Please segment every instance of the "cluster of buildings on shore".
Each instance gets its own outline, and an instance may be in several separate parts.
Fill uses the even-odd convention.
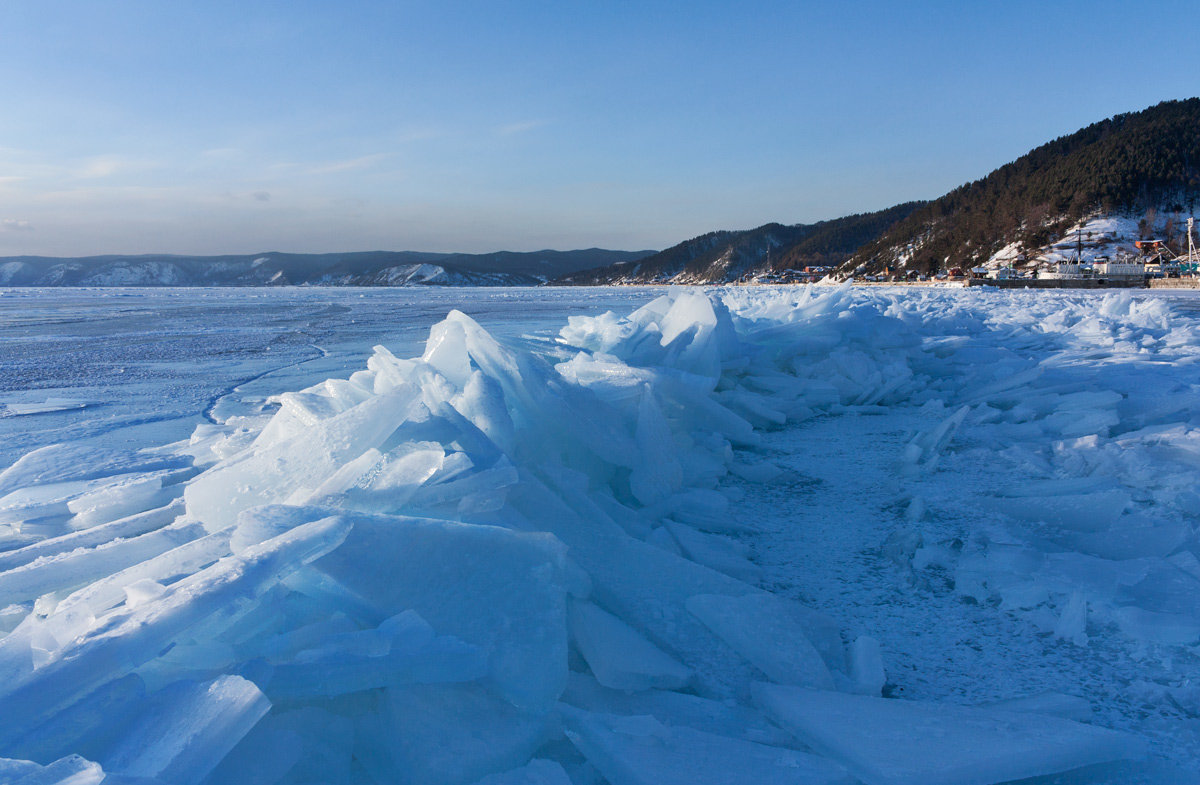
[[[1046,282],[1046,285],[1067,287],[1078,286],[1144,287],[1156,280],[1185,279],[1200,279],[1200,255],[1197,251],[1193,238],[1194,218],[1189,218],[1187,222],[1188,249],[1185,253],[1175,254],[1169,250],[1165,242],[1157,239],[1143,239],[1133,243],[1139,254],[1118,253],[1114,259],[1104,254],[1085,259],[1082,252],[1082,240],[1078,241],[1077,250],[1073,258],[1059,259],[1050,270],[1039,270],[1036,266],[1028,272],[1019,271],[1011,265],[992,270],[977,267],[971,271],[971,279],[985,279],[989,283],[1007,282],[1011,285],[1021,285],[1034,280]]]
[[[832,273],[834,268],[830,266],[806,266],[800,269],[788,269],[755,274],[746,273],[736,283],[743,284],[786,284],[815,283],[823,279]]]
[[[1109,231],[1093,231],[1096,225],[1080,226],[1074,239],[1057,243],[1049,247],[1045,257],[1040,260],[1029,259],[1016,245],[1010,246],[992,259],[991,265],[968,268],[953,267],[935,276],[934,280],[958,281],[967,286],[986,285],[1004,287],[1063,288],[1140,287],[1181,286],[1200,289],[1200,257],[1193,238],[1194,219],[1187,220],[1187,251],[1179,254],[1173,253],[1162,239],[1142,239],[1132,243],[1136,253],[1123,243],[1117,232],[1112,231],[1112,220],[1096,222]],[[855,280],[905,283],[924,281],[926,276],[903,270],[880,276],[863,276]],[[1085,255],[1083,235],[1086,227],[1092,255]]]
[[[904,268],[903,263],[877,274],[865,273],[861,266],[849,280],[864,283],[958,283],[969,286],[988,285],[1004,287],[1073,288],[1183,286],[1200,289],[1200,255],[1193,240],[1194,218],[1187,219],[1187,252],[1174,254],[1163,240],[1145,239],[1132,242],[1138,253],[1130,253],[1128,232],[1115,232],[1112,219],[1103,219],[1079,226],[1074,242],[1068,239],[1048,247],[1040,259],[1029,259],[1015,243],[991,259],[990,265],[971,268],[951,267],[931,275]],[[801,284],[841,278],[832,266],[806,266],[802,268],[746,273],[733,283],[742,285]],[[1085,256],[1083,235],[1086,229],[1092,256]]]

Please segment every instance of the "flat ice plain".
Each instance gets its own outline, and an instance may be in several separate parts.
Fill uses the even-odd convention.
[[[856,783],[1200,783],[1200,299],[1191,294],[808,288],[769,289],[361,290],[0,290],[0,783]]]

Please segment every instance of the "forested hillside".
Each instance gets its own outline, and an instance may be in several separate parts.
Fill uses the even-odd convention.
[[[1200,98],[1161,103],[1144,111],[1118,115],[1047,143],[981,179],[962,186],[916,210],[873,242],[868,242],[842,265],[845,272],[860,268],[873,272],[893,266],[926,272],[938,268],[973,265],[989,259],[998,249],[1013,243],[1032,249],[1048,244],[1085,216],[1101,213],[1193,212],[1200,194]]]
[[[860,214],[809,224],[786,225],[770,223],[751,230],[711,232],[686,241],[640,261],[621,263],[565,276],[555,283],[578,285],[596,285],[620,283],[722,283],[778,274],[810,266],[833,266],[844,262],[854,251],[880,234],[924,203],[915,202],[899,205],[879,212]]]

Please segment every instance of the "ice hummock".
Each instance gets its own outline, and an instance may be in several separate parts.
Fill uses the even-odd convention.
[[[791,456],[770,452],[765,435],[807,420],[906,412],[918,424],[897,446],[895,474],[921,490],[904,498],[902,523],[915,531],[894,541],[887,558],[919,592],[944,575],[964,603],[1043,626],[1047,645],[1086,650],[1098,637],[1135,655],[1185,663],[1200,638],[1195,483],[1200,422],[1170,397],[1198,390],[1195,322],[1150,299],[1053,297],[995,309],[972,293],[901,295],[830,289],[817,292],[673,292],[623,316],[570,317],[555,346],[499,340],[459,311],[433,327],[423,355],[405,359],[380,346],[357,373],[277,396],[278,412],[249,431],[245,420],[200,428],[191,443],[147,455],[66,445],[34,452],[0,474],[0,772],[37,781],[319,782],[477,782],[848,781],[995,782],[1099,765],[1143,751],[1140,739],[1055,717],[1065,703],[1027,700],[1015,689],[985,708],[882,698],[906,672],[892,665],[887,629],[850,628],[854,607],[808,607],[791,587],[765,582],[758,546],[769,537],[738,494],[786,495],[804,487]],[[975,524],[959,541],[938,539],[936,525],[956,502],[935,481],[968,452],[1020,468],[1022,484],[971,488]],[[1142,690],[1161,709],[1196,705],[1186,683]],[[1073,368],[1100,365],[1105,389],[1089,389]],[[1074,701],[1065,710],[1101,723],[1113,720]],[[850,506],[832,499],[829,527]],[[888,744],[864,743],[864,727]]]

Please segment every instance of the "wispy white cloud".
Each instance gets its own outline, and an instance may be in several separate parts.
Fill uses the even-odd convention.
[[[398,132],[389,138],[393,143],[401,145],[406,144],[429,141],[445,137],[446,135],[445,131],[431,126],[427,127],[421,127],[409,128]]]
[[[5,219],[0,219],[0,231],[5,232],[33,231],[34,227],[28,220],[7,218]]]
[[[541,119],[535,119],[526,121],[513,123],[499,126],[494,130],[496,134],[502,136],[509,136],[527,133],[547,125],[548,121]]]
[[[143,159],[135,159],[117,155],[101,155],[85,159],[71,174],[80,179],[98,179],[159,168],[160,164],[156,162]]]
[[[218,148],[214,148],[201,151],[201,156],[205,158],[226,160],[227,159],[233,159],[243,157],[245,153],[242,149],[233,147],[222,147]]]
[[[393,153],[376,153],[354,158],[329,162],[312,166],[307,169],[307,173],[315,175],[329,174],[366,169],[376,165],[394,155]]]

